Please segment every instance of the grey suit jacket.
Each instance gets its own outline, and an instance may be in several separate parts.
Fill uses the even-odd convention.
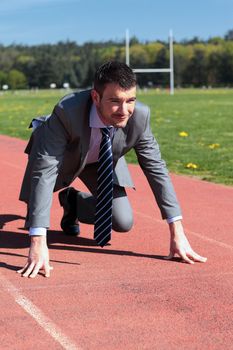
[[[33,132],[25,151],[30,155],[23,180],[19,199],[27,203],[29,209],[25,227],[49,227],[50,209],[52,202],[52,193],[70,185],[85,167],[89,145],[91,132],[89,125],[89,114],[92,103],[89,89],[79,93],[75,93],[65,96],[55,107],[50,117],[39,127]],[[114,135],[112,147],[114,163],[114,183],[124,187],[133,187],[133,185],[124,156],[130,149],[134,148],[140,165],[147,179],[154,194],[163,218],[170,218],[181,214],[180,209],[165,163],[161,158],[159,147],[150,129],[150,112],[147,106],[137,102],[134,111],[125,128],[119,128]]]

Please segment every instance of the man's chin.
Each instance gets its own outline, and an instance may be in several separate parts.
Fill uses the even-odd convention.
[[[127,121],[123,121],[125,122],[120,122],[114,124],[116,125],[113,125],[117,128],[123,128],[127,125]]]
[[[126,119],[117,121],[114,123],[114,127],[119,128],[123,128],[127,125],[128,119],[129,118]]]

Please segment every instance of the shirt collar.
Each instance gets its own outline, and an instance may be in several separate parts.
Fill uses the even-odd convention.
[[[89,126],[92,128],[106,128],[106,125],[103,123],[98,114],[95,104],[93,103],[91,107],[89,119]],[[109,126],[110,128],[113,126]]]
[[[97,111],[95,104],[93,102],[90,113],[89,124],[91,128],[102,128],[106,127],[103,123],[98,114]]]

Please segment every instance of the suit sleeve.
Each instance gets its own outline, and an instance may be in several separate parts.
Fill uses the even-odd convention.
[[[165,219],[181,215],[181,211],[166,165],[166,163],[162,160],[160,151],[159,146],[157,142],[152,133],[150,126],[150,112],[148,108],[148,111],[145,122],[145,127],[143,132],[141,136],[135,146],[135,151],[137,155],[138,161],[146,177],[155,197],[157,203],[160,209],[161,213],[163,219]]]
[[[62,108],[58,106],[56,106],[50,118],[41,126],[34,131],[32,148],[29,156],[28,169],[29,176],[24,178],[29,180],[28,182],[30,187],[28,203],[28,215],[25,227],[44,227],[48,228],[50,224],[50,207],[51,209],[53,191],[60,166],[62,162],[65,149],[69,141],[70,135],[69,124]]]

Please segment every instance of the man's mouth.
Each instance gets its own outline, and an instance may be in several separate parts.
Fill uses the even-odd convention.
[[[128,116],[124,115],[114,115],[113,117],[118,120],[124,120],[128,118]]]

